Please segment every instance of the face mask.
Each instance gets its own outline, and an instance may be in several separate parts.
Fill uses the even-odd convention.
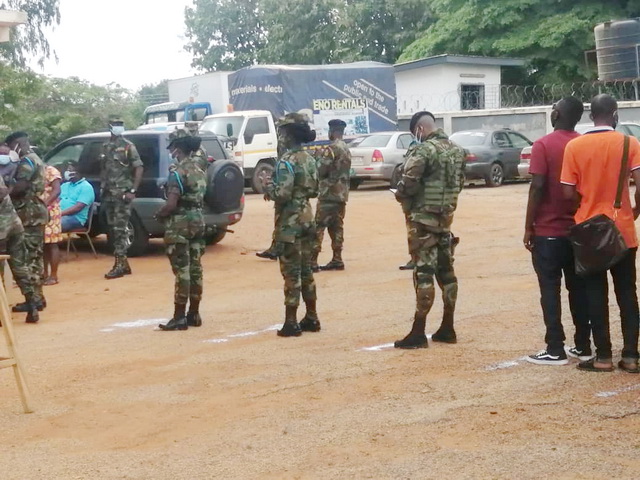
[[[77,174],[76,172],[65,171],[64,173],[64,177],[66,181],[70,181],[76,178]]]
[[[3,154],[1,155],[0,156],[0,166],[5,166],[12,162],[11,157],[9,154]]]
[[[11,152],[10,150],[9,156],[12,162],[19,162],[20,160],[19,154],[12,150]]]
[[[111,126],[111,133],[116,136],[120,136],[124,133],[125,129],[125,127],[120,125],[115,125],[117,126]]]

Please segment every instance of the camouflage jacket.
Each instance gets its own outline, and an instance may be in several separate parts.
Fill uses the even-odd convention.
[[[448,232],[453,220],[453,214],[457,207],[458,197],[463,185],[463,178],[465,162],[465,153],[463,149],[450,141],[443,130],[439,129],[430,135],[423,143],[412,146],[408,151],[402,178],[398,185],[397,197],[401,200],[405,212],[411,221],[417,222],[427,225],[433,232]]]
[[[319,192],[319,201],[339,203],[344,203],[348,202],[351,164],[351,155],[348,147],[343,140],[336,140],[326,147],[318,162]]]
[[[309,153],[300,149],[287,151],[277,163],[274,174],[273,182],[266,187],[266,197],[275,202],[276,218],[275,232],[276,240],[288,243],[292,242],[304,232],[314,228],[314,216],[309,199],[318,196],[318,177],[316,163]]]
[[[5,240],[13,234],[21,232],[24,230],[20,219],[17,214],[9,195],[7,189],[6,185],[1,176],[0,177],[0,241]]]
[[[179,195],[178,208],[166,219],[165,230],[165,243],[177,243],[184,242],[190,239],[201,237],[204,233],[203,202],[207,186],[206,175],[200,167],[195,154],[178,163],[170,172],[167,183],[167,194],[173,193]]]
[[[204,147],[201,147],[198,151],[193,154],[193,157],[197,164],[203,172],[206,172],[209,164],[208,159],[208,155]]]
[[[48,211],[43,199],[45,188],[45,168],[43,163],[35,153],[30,152],[21,158],[14,176],[16,182],[25,181],[29,184],[27,190],[19,194],[12,194],[13,205],[22,222],[23,226],[27,227],[45,225],[48,221]]]
[[[114,141],[110,141],[103,144],[103,153],[101,157],[101,188],[104,196],[119,198],[128,190],[133,189],[134,175],[135,169],[144,165],[134,144],[122,137],[117,137]]]

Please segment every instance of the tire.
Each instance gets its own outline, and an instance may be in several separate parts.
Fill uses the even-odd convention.
[[[224,230],[216,229],[211,232],[207,232],[207,234],[205,234],[205,241],[206,245],[214,245],[218,243],[224,239],[227,233],[226,230]]]
[[[128,256],[134,257],[143,255],[147,250],[149,243],[149,236],[146,230],[136,214],[132,212],[129,222],[130,240],[130,245],[127,252]]]
[[[394,189],[397,188],[398,183],[401,179],[401,166],[399,165],[394,169],[390,179],[390,188]]]
[[[363,181],[359,179],[350,179],[350,190],[357,190],[359,186],[363,183]]]
[[[273,175],[274,169],[274,165],[273,165],[267,161],[261,161],[256,167],[253,174],[251,181],[251,187],[254,192],[260,194],[264,193],[262,182],[262,178]]]
[[[502,185],[504,181],[504,170],[501,164],[496,162],[491,165],[489,173],[485,179],[487,187],[498,187]]]

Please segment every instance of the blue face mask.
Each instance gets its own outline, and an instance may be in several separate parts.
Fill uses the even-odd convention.
[[[11,164],[11,156],[7,154],[3,154],[1,155],[0,156],[0,166],[4,166],[9,164],[10,162]]]

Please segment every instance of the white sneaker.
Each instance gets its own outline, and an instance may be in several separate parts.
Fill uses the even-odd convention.
[[[587,361],[594,357],[594,355],[589,352],[589,353],[578,350],[575,346],[571,347],[566,347],[565,345],[565,350],[566,354],[570,357],[579,359],[581,361]]]
[[[544,350],[534,355],[531,355],[525,358],[525,360],[531,363],[541,365],[565,365],[569,363],[569,362],[565,354],[561,355],[553,355],[549,354],[546,350]]]

